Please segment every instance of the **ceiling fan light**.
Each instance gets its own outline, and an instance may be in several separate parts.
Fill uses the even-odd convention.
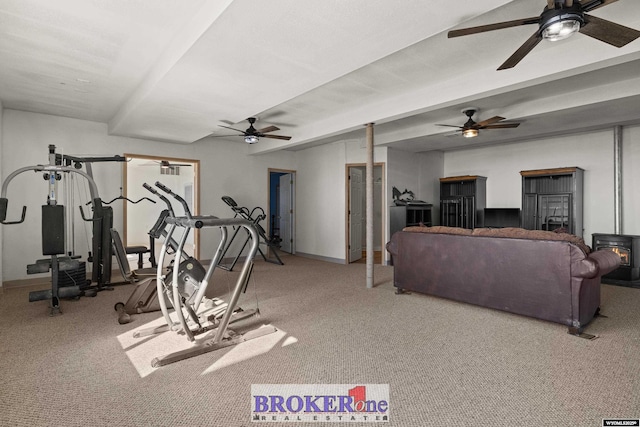
[[[257,136],[253,135],[246,135],[245,138],[244,137],[246,143],[251,144],[257,143],[259,139]]]
[[[542,32],[542,37],[547,40],[552,41],[557,41],[562,40],[567,38],[576,32],[580,30],[581,25],[578,20],[569,19],[556,22],[546,27]]]
[[[477,137],[479,133],[477,129],[476,129],[470,128],[472,129],[467,129],[463,130],[462,135],[466,138],[470,138]]]

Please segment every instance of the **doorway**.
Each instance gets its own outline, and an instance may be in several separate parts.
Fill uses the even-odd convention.
[[[357,262],[366,259],[366,164],[346,164],[346,245],[347,263]],[[373,171],[374,188],[373,192],[374,216],[373,232],[374,248],[374,263],[383,264],[382,253],[384,246],[384,226],[385,222],[384,215],[384,163],[375,163]]]
[[[191,159],[152,156],[133,154],[124,154],[127,160],[124,164],[123,171],[123,196],[133,201],[138,201],[146,196],[157,203],[123,203],[123,238],[125,246],[141,245],[146,246],[150,245],[148,233],[163,210],[167,208],[166,204],[143,187],[144,182],[153,187],[157,180],[177,194],[184,198],[192,215],[198,215],[200,209],[199,160]],[[190,233],[185,249],[197,259],[199,259],[199,230]],[[167,197],[172,203],[177,216],[184,216],[184,210],[177,200]],[[156,240],[154,244],[154,253],[158,254],[163,242]]]
[[[280,251],[291,254],[295,254],[295,180],[296,172],[292,170],[269,169],[268,214],[268,238],[273,242],[278,242]]]

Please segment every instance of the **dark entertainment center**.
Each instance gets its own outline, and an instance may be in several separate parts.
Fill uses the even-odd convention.
[[[485,227],[492,228],[520,227],[521,221],[521,210],[518,208],[484,208],[484,223]]]

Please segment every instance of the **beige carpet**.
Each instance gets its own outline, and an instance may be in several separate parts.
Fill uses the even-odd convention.
[[[602,313],[610,317],[597,319],[585,330],[600,337],[590,341],[568,335],[564,326],[422,295],[394,295],[392,267],[376,266],[376,288],[366,289],[364,264],[340,265],[286,255],[284,267],[257,261],[248,294],[242,296],[242,306],[250,309],[258,295],[262,317],[238,325],[238,329],[265,323],[278,327],[278,333],[157,369],[150,368],[151,358],[188,345],[185,338],[173,333],[135,340],[131,331],[162,322],[159,313],[138,314],[132,324],[118,325],[113,305],[129,296],[133,285],[121,286],[92,298],[62,302],[63,316],[48,317],[47,302],[28,303],[28,289],[8,289],[0,296],[0,426],[250,426],[250,384],[288,383],[299,384],[390,384],[390,426],[599,426],[603,417],[640,417],[640,289],[602,285]],[[216,287],[223,292],[233,285],[237,273],[216,271]]]

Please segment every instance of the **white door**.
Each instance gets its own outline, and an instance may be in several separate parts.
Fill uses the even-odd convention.
[[[362,258],[363,216],[363,193],[362,189],[363,185],[363,177],[364,173],[361,169],[355,168],[349,168],[349,175],[350,176],[349,183],[349,262],[353,262]]]
[[[279,227],[281,242],[281,249],[283,252],[292,253],[292,242],[293,234],[292,230],[293,222],[293,174],[285,174],[279,177],[279,216]]]

